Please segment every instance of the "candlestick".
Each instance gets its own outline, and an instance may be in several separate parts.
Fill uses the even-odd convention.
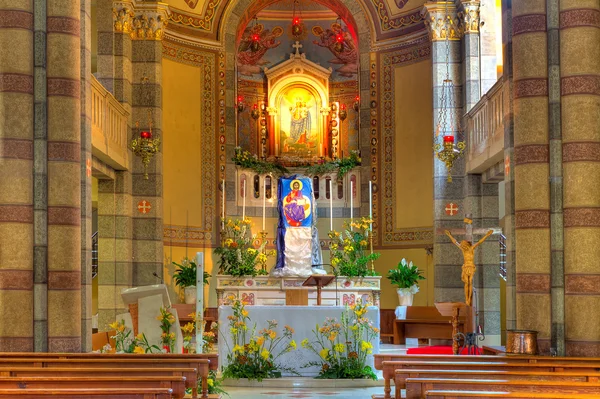
[[[242,220],[245,220],[245,216],[246,200],[246,180],[244,180],[243,183],[242,198],[243,196],[243,211]]]
[[[262,229],[264,232],[266,223],[265,217],[266,205],[266,183],[263,179],[263,188],[262,192],[263,200],[263,204],[262,223]]]
[[[333,231],[333,198],[332,185],[332,181],[330,178],[329,183],[330,202],[330,231]]]
[[[370,218],[371,222],[373,218],[373,202],[372,185],[372,181],[369,181],[369,220]],[[372,222],[370,228],[372,232]]]
[[[353,225],[352,227],[353,217],[353,182],[354,181],[350,180],[350,216],[351,222],[350,227],[352,232],[353,230]]]
[[[226,196],[225,187],[225,179],[223,179],[222,182],[222,229],[224,229],[225,223],[225,194]]]

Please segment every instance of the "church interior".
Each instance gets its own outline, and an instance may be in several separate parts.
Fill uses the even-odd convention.
[[[0,397],[39,398],[336,398],[597,398],[600,389],[600,252],[600,21],[599,0],[0,0]]]

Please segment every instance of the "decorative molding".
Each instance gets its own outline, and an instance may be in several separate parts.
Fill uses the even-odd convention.
[[[598,295],[598,292],[600,292],[600,275],[594,274],[565,274],[565,294],[583,294]]]
[[[591,95],[600,96],[600,75],[579,75],[577,76],[569,76],[561,78],[561,96],[588,94]]]
[[[514,150],[514,155],[515,165],[520,165],[536,163],[549,163],[549,148],[547,144],[530,144],[528,145],[524,145],[516,146]]]
[[[541,97],[548,96],[548,78],[527,78],[529,79],[514,80],[513,84],[514,90],[514,98],[517,99],[527,97]]]
[[[574,162],[600,162],[600,142],[573,142],[571,143],[563,143],[563,163]]]
[[[515,210],[515,229],[543,229],[550,228],[550,210],[538,209],[536,210]]]
[[[132,1],[124,1],[116,3],[113,9],[113,21],[114,31],[120,33],[129,34],[132,40],[162,40],[165,28],[168,24],[169,14],[167,4],[158,2],[138,2],[134,0]]]
[[[566,208],[563,210],[564,224],[564,228],[581,227],[591,227],[595,228],[600,227],[600,208],[593,208]]]
[[[516,289],[517,293],[550,293],[550,274],[535,274],[517,273],[516,285]]]
[[[202,15],[186,13],[185,11],[174,8],[170,8],[171,12],[168,20],[174,24],[196,29],[207,32],[213,32],[213,25],[218,7],[221,3],[221,0],[213,0],[215,1],[206,2],[207,4]]]
[[[460,4],[459,11],[457,15],[461,24],[462,28],[461,30],[463,34],[480,33],[480,0],[459,0]]]
[[[395,229],[396,199],[396,189],[394,185],[396,172],[394,149],[396,137],[395,128],[396,124],[394,111],[396,106],[394,92],[395,86],[394,69],[399,66],[406,65],[430,58],[431,54],[431,44],[425,35],[418,40],[398,50],[379,54],[378,68],[378,80],[380,86],[379,101],[379,123],[375,126],[371,126],[371,166],[375,165],[383,172],[382,181],[377,180],[377,175],[374,176],[374,207],[382,217],[374,217],[377,224],[375,229],[381,231],[381,248],[396,246],[403,247],[425,246],[433,244],[433,231],[432,227],[400,229]],[[379,151],[381,151],[381,159],[379,159]]]
[[[430,35],[431,41],[460,40],[462,36],[462,24],[458,15],[456,7],[454,4],[449,2],[438,3],[430,2],[425,3],[421,12]]]
[[[600,10],[596,9],[574,9],[570,10],[565,10],[560,13],[560,29],[565,29],[583,27],[591,27],[600,28]]]
[[[528,14],[526,15],[513,16],[513,37],[522,34],[540,32],[546,32],[546,14]]]

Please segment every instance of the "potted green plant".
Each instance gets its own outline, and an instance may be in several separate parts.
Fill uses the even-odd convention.
[[[197,266],[195,262],[188,259],[184,258],[181,264],[175,262],[171,262],[178,267],[173,276],[176,285],[184,290],[184,299],[186,304],[192,304],[196,303],[196,280]],[[205,271],[203,277],[204,284],[209,284],[208,279],[212,276]]]
[[[398,287],[397,291],[399,299],[400,306],[411,306],[413,302],[413,296],[419,291],[418,282],[419,280],[423,280],[426,278],[421,275],[422,271],[419,270],[418,267],[413,265],[412,261],[409,263],[403,258],[396,268],[388,271],[387,277],[393,285]]]

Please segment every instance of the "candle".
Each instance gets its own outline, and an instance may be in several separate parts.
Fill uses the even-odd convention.
[[[330,202],[330,231],[333,231],[333,198],[332,185],[332,181],[330,178],[329,182],[329,186]]]
[[[222,182],[222,229],[224,229],[225,223],[225,194],[226,196],[225,187],[225,179],[223,179]]]
[[[262,230],[265,231],[266,222],[265,218],[266,204],[266,182],[267,181],[263,180],[263,191],[262,189],[263,203],[262,226]]]
[[[353,231],[353,225],[352,227],[353,217],[353,182],[354,181],[350,180],[350,215],[351,223],[350,228],[351,226],[351,231]]]
[[[243,211],[242,220],[245,220],[245,216],[246,200],[246,180],[244,180],[243,183],[242,198],[243,196]]]
[[[372,188],[372,181],[369,181],[369,219],[370,217],[371,222],[373,218],[373,206],[372,199],[373,201]],[[370,228],[372,232],[372,222],[371,223]]]

